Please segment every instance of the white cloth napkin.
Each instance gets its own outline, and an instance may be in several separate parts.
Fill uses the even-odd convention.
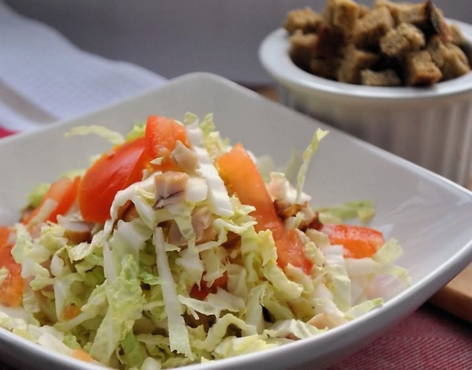
[[[163,84],[166,80],[161,76],[133,64],[110,60],[82,51],[49,26],[21,16],[10,9],[0,0],[0,126],[17,131],[37,129],[52,121],[72,118],[86,113]]]

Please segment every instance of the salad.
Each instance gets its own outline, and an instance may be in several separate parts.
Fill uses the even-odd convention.
[[[311,159],[327,132],[318,129],[301,157],[283,171],[273,171],[267,158],[257,158],[241,144],[232,145],[215,130],[212,114],[200,121],[194,114],[187,114],[183,122],[159,116],[150,116],[146,123],[135,125],[126,136],[99,126],[75,127],[66,136],[97,134],[113,143],[109,151],[93,158],[89,168],[64,174],[51,184],[39,184],[32,192],[19,222],[11,226],[0,226],[0,326],[51,350],[85,361],[116,368],[149,370],[175,367],[263,350],[317,335],[351,320],[381,305],[384,299],[394,295],[408,283],[408,272],[394,264],[402,251],[395,240],[386,241],[380,231],[364,226],[347,225],[346,220],[356,219],[365,224],[375,215],[370,201],[351,202],[328,208],[312,208],[309,195],[302,191]]]

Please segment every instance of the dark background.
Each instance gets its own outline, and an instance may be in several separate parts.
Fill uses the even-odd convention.
[[[137,1],[125,0],[6,0],[9,5],[21,13],[51,25],[80,47],[91,52],[113,59],[130,61],[152,70],[168,78],[194,71],[209,71],[243,83],[255,86],[268,83],[269,79],[260,66],[257,55],[258,46],[266,35],[280,25],[288,10],[309,5],[316,11],[321,11],[326,0],[141,0]],[[436,0],[436,4],[443,9],[448,17],[472,23],[472,4],[470,0]],[[366,0],[358,2],[369,4]]]

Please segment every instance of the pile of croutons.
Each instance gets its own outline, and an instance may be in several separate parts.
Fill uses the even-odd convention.
[[[375,0],[374,5],[370,8],[350,0],[328,0],[326,8],[322,15],[309,8],[299,9],[289,12],[284,26],[290,35],[290,55],[296,65],[318,76],[347,83],[374,86],[426,86],[461,76],[470,71],[470,62],[464,51],[465,41],[457,26],[447,24],[441,11],[430,1],[419,3],[396,3],[385,0]]]

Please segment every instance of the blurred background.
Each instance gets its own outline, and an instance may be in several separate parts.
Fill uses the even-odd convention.
[[[213,72],[247,85],[258,86],[270,83],[270,79],[262,69],[258,61],[257,52],[262,39],[270,32],[280,26],[287,12],[294,8],[308,6],[319,12],[323,9],[325,0],[242,0],[235,1],[205,0],[192,1],[184,0],[142,0],[138,1],[122,0],[50,0],[46,1],[24,0],[6,0],[9,6],[22,14],[45,23],[56,29],[80,48],[105,57],[135,63],[168,78],[194,71],[204,71]],[[448,17],[467,22],[472,22],[472,8],[470,0],[436,0],[435,4],[445,11]],[[372,1],[361,0],[360,3],[370,4]]]

